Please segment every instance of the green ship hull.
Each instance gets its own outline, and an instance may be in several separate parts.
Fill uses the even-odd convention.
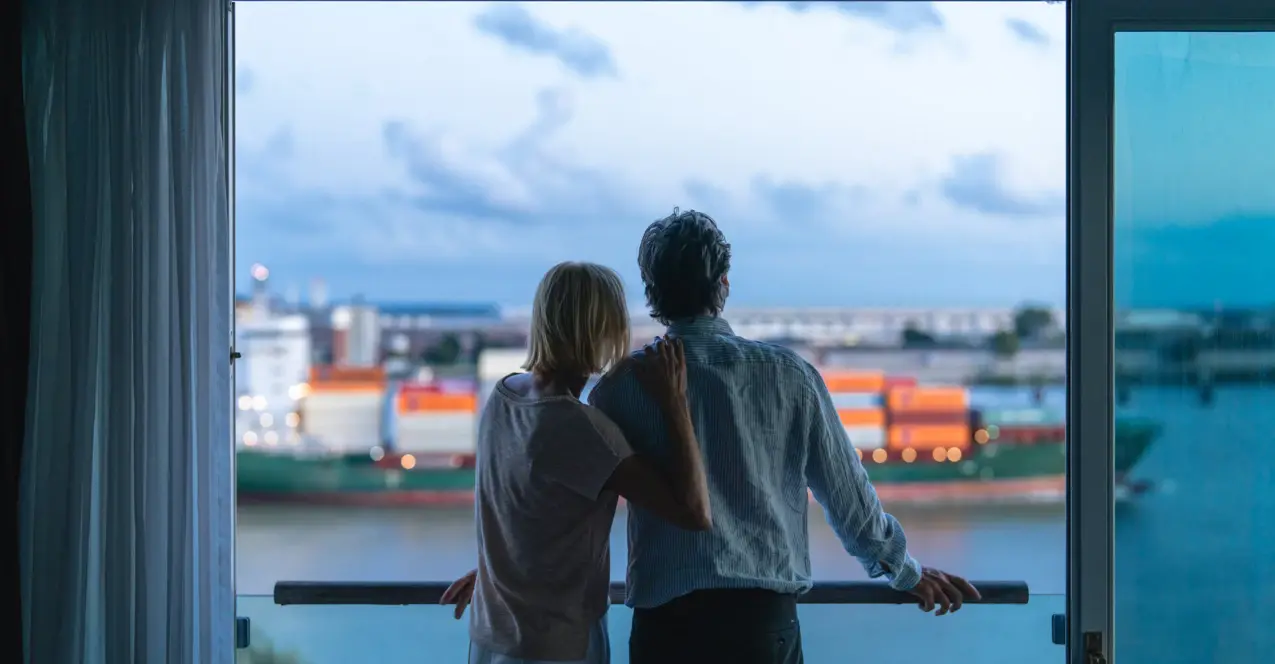
[[[304,456],[243,449],[237,455],[238,494],[241,502],[294,502],[385,505],[402,504],[461,505],[471,503],[475,477],[473,469],[465,466],[400,468],[373,461],[369,455]],[[898,460],[875,464],[869,456],[864,463],[884,503],[929,502],[1055,500],[1063,496],[1066,460],[1063,440],[1028,443],[990,443],[972,446],[958,462],[935,462],[924,458],[908,464]],[[1116,427],[1116,473],[1121,493],[1134,493],[1147,489],[1147,483],[1130,481],[1127,476],[1159,435],[1159,426],[1145,421],[1119,421]]]

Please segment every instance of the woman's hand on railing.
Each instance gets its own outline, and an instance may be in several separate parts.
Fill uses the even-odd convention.
[[[475,587],[477,570],[475,569],[453,582],[444,592],[440,599],[439,603],[445,605],[455,605],[454,617],[458,620],[462,618],[466,608],[470,604]]]

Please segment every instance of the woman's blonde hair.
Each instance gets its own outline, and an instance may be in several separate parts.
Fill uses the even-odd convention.
[[[622,282],[616,272],[604,266],[585,262],[564,262],[553,267],[545,275],[538,286],[532,308],[529,351],[523,369],[543,374],[573,374],[584,375],[602,372],[623,360],[631,349],[627,305]]]

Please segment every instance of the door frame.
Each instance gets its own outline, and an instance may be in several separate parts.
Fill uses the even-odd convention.
[[[1067,663],[1086,664],[1085,635],[1095,633],[1101,636],[1101,653],[1109,663],[1118,664],[1115,657],[1114,522],[1113,205],[1113,153],[1114,49],[1116,32],[1145,31],[1241,31],[1275,30],[1275,3],[1268,0],[1070,0],[1068,4],[1067,57],[1068,112],[1067,309],[1067,421],[1068,443],[1067,480]]]

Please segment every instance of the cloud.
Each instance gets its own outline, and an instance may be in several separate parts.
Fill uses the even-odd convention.
[[[616,76],[618,71],[608,46],[599,39],[577,29],[557,30],[539,20],[521,5],[500,3],[492,5],[474,19],[474,25],[481,32],[496,38],[515,48],[534,54],[548,56],[556,59],[569,70],[585,78]]]
[[[946,23],[933,2],[911,1],[907,2],[891,1],[850,1],[838,2],[792,1],[777,3],[747,2],[741,3],[747,6],[754,6],[764,4],[780,4],[789,10],[798,13],[804,13],[817,10],[831,10],[852,18],[862,19],[898,33],[911,33],[934,29],[942,29]]]
[[[995,153],[980,153],[953,157],[951,171],[943,179],[940,186],[942,194],[952,203],[961,208],[984,214],[1005,217],[1030,217],[1061,213],[1065,208],[1065,198],[1060,192],[1036,195],[1023,195],[1010,191],[1003,182],[1001,160]]]
[[[1005,21],[1007,27],[1015,37],[1026,43],[1037,46],[1048,46],[1051,41],[1050,36],[1040,28],[1031,22],[1018,18],[1010,18]]]
[[[255,77],[254,70],[246,66],[240,65],[235,65],[235,89],[236,94],[241,95],[247,94],[251,92],[255,85]]]

